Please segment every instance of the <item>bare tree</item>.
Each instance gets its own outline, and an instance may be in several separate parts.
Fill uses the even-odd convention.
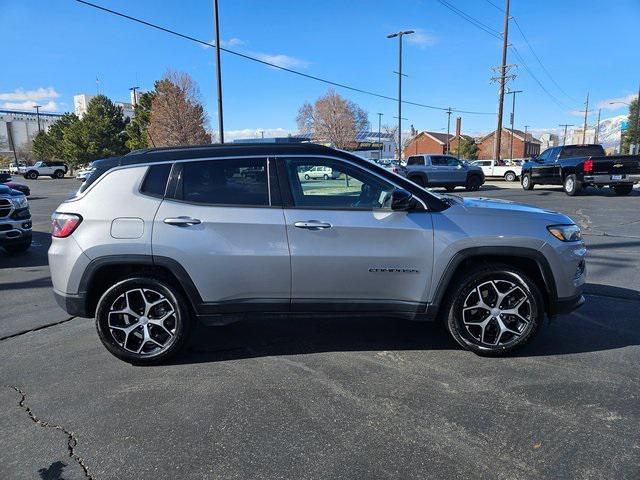
[[[188,74],[169,70],[163,78],[155,83],[155,90],[151,106],[151,112],[148,132],[155,146],[169,146],[199,144],[206,144],[211,143],[211,136],[205,129],[207,118],[200,100],[199,90],[194,80]]]
[[[382,130],[388,137],[394,151],[397,155],[398,149],[397,141],[398,137],[398,129],[397,125],[393,126],[383,125]]]
[[[312,133],[314,140],[319,141],[330,142],[338,148],[347,148],[355,142],[357,133],[368,128],[369,124],[366,112],[353,102],[342,97],[331,88],[326,94],[318,99],[313,105],[307,102],[299,109],[296,119],[299,131],[303,133]]]

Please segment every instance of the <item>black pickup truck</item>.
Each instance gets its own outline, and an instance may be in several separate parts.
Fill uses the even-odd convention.
[[[608,186],[614,190],[617,195],[626,195],[632,192],[634,184],[640,182],[640,155],[622,155],[606,156],[602,145],[592,145],[568,145],[550,148],[522,166],[521,181],[522,187],[526,190],[531,190],[536,185],[563,185],[565,192],[571,196],[579,194],[584,187],[591,186],[603,187]]]

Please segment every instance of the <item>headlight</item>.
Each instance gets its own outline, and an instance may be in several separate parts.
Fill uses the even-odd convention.
[[[571,242],[580,241],[582,237],[580,229],[577,225],[572,224],[570,225],[552,225],[547,227],[548,231],[555,237],[560,240],[566,242]]]
[[[28,202],[26,196],[22,195],[11,198],[11,202],[13,203],[15,209],[19,209],[24,208],[28,206]]]

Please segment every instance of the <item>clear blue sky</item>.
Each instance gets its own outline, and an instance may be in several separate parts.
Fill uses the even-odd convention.
[[[467,22],[435,0],[400,0],[352,1],[334,0],[296,1],[220,0],[221,34],[229,48],[274,60],[302,71],[391,96],[396,96],[397,40],[385,39],[388,33],[402,29],[416,29],[419,34],[407,39],[404,61],[406,75],[403,98],[422,103],[491,112],[496,110],[497,87],[489,82],[491,67],[500,63],[501,42]],[[3,71],[0,77],[0,107],[30,106],[32,100],[58,111],[73,110],[73,94],[96,92],[96,77],[100,78],[100,91],[116,101],[128,99],[128,86],[138,85],[147,90],[169,68],[188,72],[198,83],[213,129],[216,125],[214,50],[101,12],[71,0],[0,0],[0,23],[3,33]],[[538,64],[513,24],[509,38],[545,87],[564,105],[557,105],[520,66],[512,86],[526,92],[518,97],[516,126],[553,127],[560,123],[580,123],[574,111],[580,109],[588,90],[595,105],[636,93],[640,79],[640,44],[637,33],[640,22],[640,0],[593,1],[577,0],[548,1],[512,0],[512,13],[554,79],[573,100],[560,91]],[[294,131],[297,108],[306,100],[312,101],[325,92],[328,86],[225,54],[222,55],[226,130],[282,128]],[[180,2],[94,0],[101,5],[210,41],[213,37],[212,0],[184,0]],[[504,14],[485,0],[447,0],[451,4],[501,32]],[[367,111],[373,124],[377,125],[377,112],[385,113],[384,123],[395,123],[396,103],[337,89]],[[405,105],[403,115],[418,129],[438,130],[446,127],[446,113]],[[494,116],[463,115],[463,130],[471,133],[494,129]],[[603,111],[603,118],[625,112],[621,109]],[[521,63],[510,53],[509,63]],[[502,0],[491,0],[502,8]]]

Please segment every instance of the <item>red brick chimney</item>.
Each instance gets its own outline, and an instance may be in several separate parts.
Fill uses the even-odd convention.
[[[459,137],[461,133],[461,117],[457,117],[456,120],[455,133],[456,137]]]

